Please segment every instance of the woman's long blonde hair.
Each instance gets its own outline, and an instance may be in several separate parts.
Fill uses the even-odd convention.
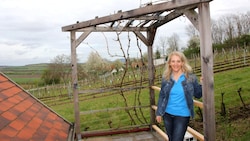
[[[188,74],[192,72],[192,68],[191,67],[188,63],[188,61],[186,57],[183,53],[178,51],[173,51],[175,52],[171,52],[168,56],[168,58],[165,66],[165,70],[163,74],[163,76],[166,80],[170,80],[171,74],[172,73],[172,69],[170,65],[170,62],[173,55],[179,56],[181,60],[183,63],[182,70],[186,77],[188,78]]]

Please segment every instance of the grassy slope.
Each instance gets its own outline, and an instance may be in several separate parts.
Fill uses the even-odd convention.
[[[247,67],[218,73],[215,74],[214,79],[215,84],[214,86],[215,100],[217,131],[216,130],[218,140],[246,140],[250,138],[250,124],[249,113],[245,113],[242,109],[243,104],[241,103],[240,98],[237,92],[238,88],[242,88],[241,94],[245,103],[249,105],[250,101],[250,96],[249,94],[250,90],[249,86],[250,80],[250,67]],[[92,100],[88,100],[80,102],[80,110],[82,111],[98,109],[102,109],[105,107],[125,106],[121,96],[110,96]],[[11,69],[7,69],[8,74],[7,75],[15,81],[28,81],[30,82],[33,78],[30,76],[34,76],[34,81],[36,81],[36,74],[42,72],[37,70],[42,70],[45,68],[44,65],[31,65],[23,67],[11,67]],[[103,121],[103,126],[107,126],[107,118],[112,120],[117,118],[120,123],[116,123],[113,125],[120,125],[125,124],[130,121],[122,119],[130,119],[126,116],[119,116],[123,113],[117,113],[112,115],[100,113],[101,114],[95,114],[95,118],[91,115],[87,116],[83,116],[80,123],[83,123],[89,119],[92,119],[93,122],[84,124],[95,124],[98,126],[93,128],[103,127],[97,122],[100,118],[105,119]],[[52,108],[59,113],[64,117],[70,121],[74,122],[73,103],[70,104],[54,106]],[[226,106],[227,116],[225,117],[220,116],[221,108],[221,93],[225,93],[224,96],[224,102]],[[149,101],[148,90],[145,90],[142,97],[143,97],[142,101],[143,105],[147,105]],[[126,96],[131,105],[136,102],[135,99],[135,92],[129,96]],[[18,78],[22,80],[15,78],[16,75],[23,76],[23,78]],[[89,126],[87,125],[82,125],[83,130]],[[16,71],[17,69],[19,73],[17,75]],[[146,117],[150,117],[147,113]],[[247,114],[249,116],[243,116]],[[245,118],[240,118],[240,116],[243,117]],[[148,110],[145,111],[148,112]],[[234,120],[231,119],[234,118]]]
[[[214,91],[215,97],[216,119],[217,136],[217,140],[244,140],[249,138],[250,133],[249,124],[250,120],[249,116],[249,112],[247,116],[240,115],[245,112],[242,108],[242,104],[238,95],[237,90],[241,87],[243,92],[241,92],[243,99],[246,104],[250,104],[250,97],[249,93],[250,89],[249,87],[250,83],[249,77],[250,73],[250,67],[246,67],[228,71],[216,73],[214,77],[215,86]],[[116,112],[109,112],[107,111],[96,114],[88,114],[81,116],[82,130],[84,130],[87,128],[98,129],[107,128],[109,120],[114,121],[113,125],[116,127],[124,125],[128,122],[130,122],[128,115],[122,113]],[[105,97],[83,101],[80,102],[80,111],[89,111],[99,109],[105,109],[105,107],[120,107],[124,106],[124,101],[120,95],[111,96]],[[55,106],[52,108],[71,121],[74,121],[73,112],[73,104]],[[221,110],[221,94],[223,91],[225,93],[224,98],[224,102],[226,106],[227,115],[223,118],[220,114]],[[148,90],[146,90],[143,92],[141,97],[142,105],[148,105],[149,99]],[[127,100],[129,105],[133,105],[134,102],[136,102],[135,97],[135,92],[126,95]],[[149,119],[149,110],[145,109],[145,116]],[[156,101],[157,99],[157,91],[156,93]],[[120,123],[114,123],[118,121]]]
[[[246,141],[250,139],[250,116],[249,118],[250,112],[249,113],[250,103],[250,94],[249,96],[250,88],[249,89],[250,81],[250,67],[246,67],[248,68],[242,68],[215,74],[215,102],[216,114],[217,120],[216,118],[217,126],[217,135],[216,135],[218,140],[235,141]],[[220,116],[221,109],[221,93],[224,93],[224,101],[226,108],[227,115],[224,117]],[[243,99],[243,101],[247,106],[248,104],[248,109],[243,109],[243,105],[237,92],[239,88],[242,88],[241,94]]]
[[[4,66],[0,67],[0,71],[1,71],[9,77],[14,81],[19,84],[26,89],[29,89],[29,86],[33,85],[36,86],[40,83],[41,83],[41,79],[40,79],[43,72],[47,67],[48,64],[44,63],[46,64],[36,64],[21,66]]]

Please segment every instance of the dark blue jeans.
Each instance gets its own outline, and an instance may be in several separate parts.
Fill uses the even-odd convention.
[[[165,125],[167,136],[168,134],[169,141],[183,141],[185,135],[185,131],[186,132],[190,117],[184,117],[171,115],[167,113],[165,113],[163,117],[164,123],[164,127]]]

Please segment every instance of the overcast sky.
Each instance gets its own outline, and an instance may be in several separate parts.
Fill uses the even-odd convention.
[[[77,21],[84,21],[92,19],[97,16],[100,17],[112,14],[120,10],[125,11],[134,9],[139,7],[141,2],[142,3],[150,2],[152,0],[0,0],[0,66],[4,66],[8,65],[13,66],[20,66],[29,64],[44,63],[48,63],[58,55],[70,55],[70,47],[69,32],[62,32],[61,27],[68,25],[73,24]],[[87,60],[88,56],[91,51],[96,51],[104,58],[111,60],[118,59],[114,57],[109,57],[106,46],[107,46],[105,38],[106,36],[108,39],[108,45],[112,47],[113,41],[116,37],[115,34],[111,34],[93,33],[77,48],[78,57],[82,63]],[[212,20],[226,14],[243,13],[249,11],[250,0],[213,0],[210,6],[211,16]],[[185,34],[185,26],[190,23],[186,18],[180,17],[162,27],[157,31],[156,38],[160,36],[170,36],[174,33],[178,34],[183,46],[187,38]],[[109,51],[114,55],[120,55],[121,51],[117,47]],[[131,58],[138,56],[138,49],[133,49],[130,54]],[[143,51],[147,50],[143,47]]]

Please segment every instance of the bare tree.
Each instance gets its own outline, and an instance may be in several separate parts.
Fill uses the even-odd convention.
[[[225,15],[220,18],[216,21],[213,21],[212,26],[212,34],[213,42],[216,43],[222,43],[226,40],[231,40],[242,35],[249,34],[250,32],[250,12],[245,13],[247,14],[231,14]]]
[[[169,53],[173,51],[178,51],[179,49],[179,44],[178,43],[180,39],[178,35],[175,33],[173,33],[173,35],[167,39],[167,41],[169,48],[167,49],[167,53]]]
[[[233,17],[232,13],[231,15],[227,15],[223,17],[220,18],[219,21],[222,26],[224,31],[225,31],[225,40],[229,39],[230,40],[234,38],[235,36],[236,38],[236,32],[235,23],[232,17]]]
[[[242,35],[249,34],[250,32],[250,12],[245,13],[247,14],[233,14],[225,15],[220,18],[216,21],[213,20],[212,23],[212,37],[213,43],[222,43],[226,40],[231,40]]]
[[[91,52],[88,57],[88,59],[86,63],[86,69],[88,70],[88,74],[90,74],[96,76],[97,76],[104,73],[111,68],[108,68],[111,66],[107,64],[109,63],[104,59],[96,52]]]
[[[216,21],[212,20],[212,26],[211,24],[212,28],[211,26],[212,34],[212,39],[213,43],[219,44],[223,43],[224,36],[224,32],[222,27],[218,21]]]
[[[199,35],[199,33],[197,29],[191,24],[190,24],[186,26],[185,31],[186,29],[186,33],[190,38],[191,36],[191,38]]]
[[[53,59],[52,59],[50,64],[49,64],[47,69],[44,72],[42,76],[42,78],[45,82],[46,84],[59,83],[62,81],[65,83],[69,80],[69,77],[71,73],[70,60],[70,56],[69,56],[62,54],[57,56]]]
[[[245,14],[241,14],[240,17],[240,21],[242,29],[242,33],[245,34],[249,34],[250,32],[250,11],[249,11]]]
[[[61,79],[65,84],[69,78],[69,77],[71,73],[70,61],[71,62],[70,56],[69,56],[62,54],[63,55],[59,55],[54,58],[54,60],[52,60],[52,64],[50,65],[54,65],[54,70],[58,70],[56,71],[58,72]]]
[[[194,36],[191,38],[190,39],[188,42],[188,48],[193,49],[201,48],[200,47],[200,41],[198,36]]]
[[[167,43],[168,45],[167,41],[167,37],[165,36],[160,36],[158,40],[160,41],[158,41],[156,46],[158,51],[161,52],[161,53],[163,57],[166,56],[166,53]]]
[[[242,20],[241,22],[240,16],[236,15],[232,15],[232,20],[234,21],[235,27],[236,36],[241,36],[243,33]]]
[[[250,32],[250,12],[245,13],[247,14],[240,14],[234,15],[233,14],[232,19],[234,22],[237,34],[237,36],[240,36],[245,34],[249,34]]]

